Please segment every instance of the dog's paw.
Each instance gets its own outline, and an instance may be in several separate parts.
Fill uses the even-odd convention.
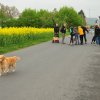
[[[9,72],[5,71],[4,71],[5,74]]]
[[[7,74],[9,72],[7,69]]]
[[[1,72],[0,75],[1,76],[2,76]]]
[[[4,73],[7,73],[5,70]]]
[[[15,70],[15,69],[11,71],[14,72],[15,72]]]

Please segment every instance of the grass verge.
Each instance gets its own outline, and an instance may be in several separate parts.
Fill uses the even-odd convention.
[[[27,47],[38,44],[49,41],[50,40],[52,40],[53,34],[49,34],[51,35],[45,37],[45,38],[38,39],[36,40],[37,39],[33,40],[29,40],[21,43],[8,45],[1,47],[0,48],[0,54],[2,54],[10,52],[21,49]],[[69,35],[69,33],[65,34],[68,35]],[[61,38],[61,33],[60,36]]]
[[[49,38],[35,40],[26,41],[23,43],[18,44],[14,44],[2,47],[0,47],[0,54],[8,53],[9,52],[21,49],[27,47],[38,44],[40,44],[40,43],[48,41],[52,39],[52,37],[47,37]]]

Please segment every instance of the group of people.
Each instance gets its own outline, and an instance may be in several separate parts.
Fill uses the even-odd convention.
[[[78,45],[83,45],[83,38],[85,42],[86,45],[87,43],[87,41],[86,34],[90,32],[89,31],[85,26],[81,26],[75,27],[71,26],[69,30],[70,34],[70,43],[68,44],[73,45],[73,44]],[[54,37],[58,37],[59,39],[59,32],[63,33],[62,34],[62,44],[66,44],[64,43],[66,32],[66,24],[64,23],[61,27],[60,29],[57,23],[56,23],[54,27]],[[95,44],[100,45],[100,27],[97,25],[95,25],[94,28],[94,36],[93,36],[91,44],[93,43],[97,43]]]
[[[70,30],[70,34],[71,36],[70,40],[70,44],[73,44],[75,40],[75,44],[78,45],[80,44],[83,45],[83,37],[85,41],[85,45],[87,42],[86,35],[86,31],[88,33],[89,32],[85,26],[72,27],[71,25]],[[79,38],[80,38],[80,39],[79,40]]]
[[[70,45],[76,44],[77,45],[81,44],[82,46],[83,44],[83,37],[85,39],[85,43],[87,43],[86,35],[86,31],[88,33],[89,32],[85,26],[73,27],[72,25],[69,30],[70,34]],[[66,24],[64,23],[60,29],[57,23],[56,23],[54,27],[54,37],[59,37],[59,32],[63,33],[62,34],[62,44],[66,44],[64,43],[66,31]],[[80,38],[80,39],[79,40],[79,38]]]

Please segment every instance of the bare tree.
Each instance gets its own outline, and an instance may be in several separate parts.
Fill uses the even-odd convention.
[[[17,8],[13,6],[13,7],[6,6],[0,3],[0,12],[3,13],[4,13],[5,17],[12,18],[18,17],[20,13],[19,12]]]

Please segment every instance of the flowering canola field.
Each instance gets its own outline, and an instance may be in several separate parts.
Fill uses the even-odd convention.
[[[32,41],[36,40],[40,40],[41,39],[42,40],[46,38],[50,39],[52,37],[53,29],[54,28],[39,28],[27,27],[15,28],[17,27],[12,27],[10,28],[0,28],[0,46],[5,46],[13,44],[17,44],[27,42],[31,40],[34,40]]]

